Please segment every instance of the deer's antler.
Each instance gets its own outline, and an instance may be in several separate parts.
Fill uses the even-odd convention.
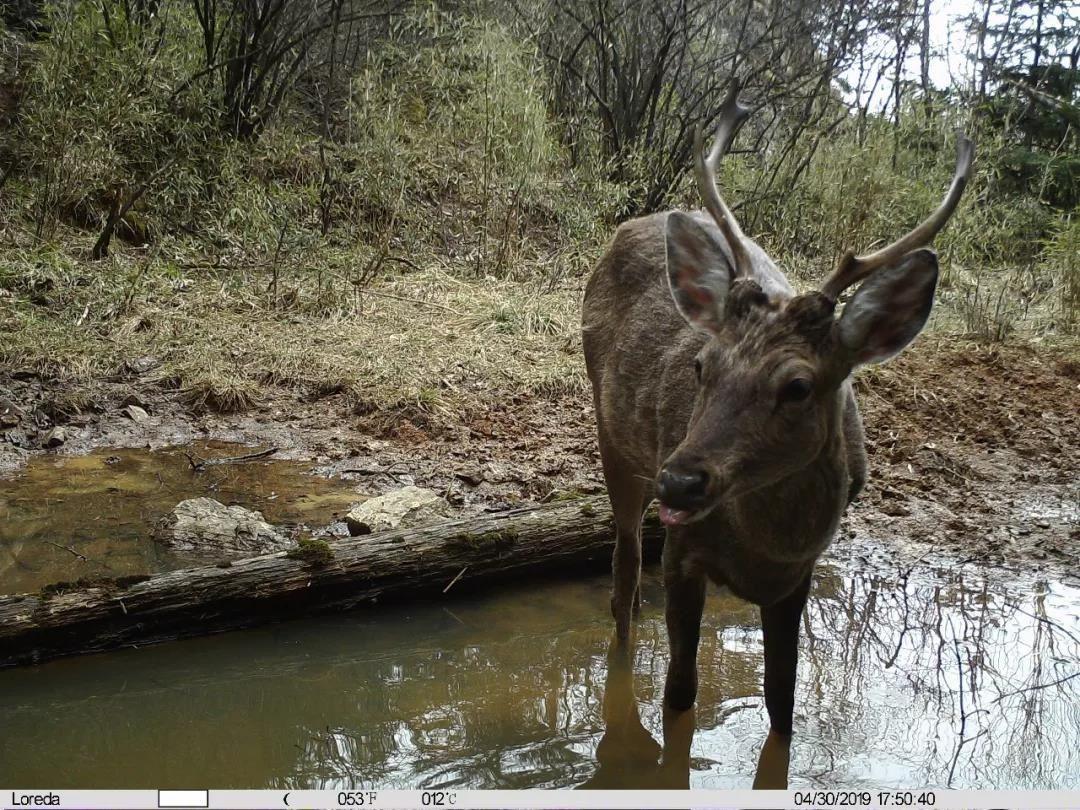
[[[694,144],[696,181],[705,206],[715,221],[729,245],[735,265],[734,276],[745,275],[749,269],[749,260],[742,238],[741,228],[720,194],[716,181],[717,166],[728,151],[738,128],[750,113],[749,109],[738,102],[739,82],[733,79],[720,113],[716,137],[708,156],[704,155],[702,130],[699,125],[695,131]]]
[[[944,228],[957,206],[969,178],[974,154],[974,143],[961,133],[958,138],[956,170],[947,193],[938,209],[910,232],[891,244],[872,253],[856,257],[852,251],[847,252],[822,286],[821,290],[824,295],[835,301],[844,290],[869,276],[880,267],[893,263],[912,250],[929,245],[937,234]]]

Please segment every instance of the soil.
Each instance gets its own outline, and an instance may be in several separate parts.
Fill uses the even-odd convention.
[[[869,484],[843,525],[842,535],[877,538],[881,548],[928,555],[947,551],[951,557],[1011,568],[1053,569],[1075,579],[1080,558],[1080,360],[1068,353],[1027,346],[986,346],[938,336],[925,339],[892,363],[857,374],[857,389],[867,431],[871,468]],[[164,447],[211,439],[278,448],[276,456],[310,461],[316,474],[360,481],[374,494],[410,484],[434,488],[456,504],[495,510],[522,503],[604,491],[589,395],[493,397],[488,406],[467,414],[439,415],[416,408],[358,413],[339,395],[304,401],[287,392],[268,392],[262,406],[241,414],[192,413],[174,393],[141,382],[136,363],[129,375],[99,381],[75,409],[64,385],[17,373],[0,376],[0,474],[13,475],[29,455],[41,453],[77,454],[104,447]],[[56,426],[63,427],[63,443],[46,450],[45,445]],[[149,418],[132,418],[132,403],[147,411]]]

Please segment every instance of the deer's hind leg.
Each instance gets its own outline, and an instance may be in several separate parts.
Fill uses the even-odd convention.
[[[613,558],[613,586],[611,606],[616,625],[616,637],[619,642],[625,642],[629,637],[632,616],[640,609],[641,519],[647,502],[646,498],[649,482],[635,475],[632,468],[613,447],[600,423],[599,428],[599,443],[605,479],[616,526],[616,540]]]

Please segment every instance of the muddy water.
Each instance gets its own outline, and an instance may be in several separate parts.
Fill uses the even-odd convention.
[[[157,451],[113,449],[78,457],[38,456],[17,477],[0,480],[0,593],[27,592],[52,582],[94,577],[153,573],[183,565],[184,561],[170,557],[150,540],[154,523],[183,499],[203,496],[261,511],[270,523],[320,525],[361,498],[350,486],[305,474],[308,464],[271,460],[245,464],[212,466],[196,473],[181,449]],[[213,442],[184,449],[200,459],[229,457],[253,452],[252,448]]]
[[[0,783],[30,788],[194,786],[292,788],[360,786],[578,787],[747,787],[753,782],[767,726],[761,694],[761,634],[755,610],[729,597],[711,596],[703,629],[699,709],[665,723],[660,701],[667,655],[660,584],[655,571],[647,573],[635,652],[625,665],[610,657],[606,577],[555,584],[530,583],[473,598],[463,594],[443,604],[370,611],[0,672]],[[841,547],[839,557],[856,561],[821,566],[803,628],[795,741],[789,754],[771,745],[764,752],[761,775],[777,781],[789,770],[791,786],[933,786],[1017,788],[1080,788],[1080,591],[1048,581],[1028,580],[968,565],[876,570]]]

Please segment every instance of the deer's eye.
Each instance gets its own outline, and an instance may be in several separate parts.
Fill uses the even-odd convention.
[[[695,359],[695,375],[698,382],[700,383],[702,378],[702,364],[700,359]]]
[[[789,402],[800,402],[806,400],[812,392],[812,384],[808,379],[802,378],[794,378],[784,385],[780,392],[779,397],[780,403]]]

